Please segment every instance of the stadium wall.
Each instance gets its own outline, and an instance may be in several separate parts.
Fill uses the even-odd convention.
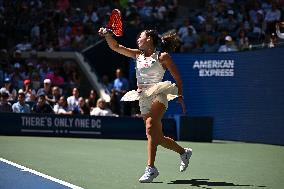
[[[230,140],[284,145],[284,48],[277,48],[242,52],[228,53],[204,54],[173,54],[172,56],[181,74],[184,84],[184,94],[189,116],[208,116],[213,117],[214,121],[213,132],[213,139]],[[178,103],[169,103],[168,117],[181,113],[181,109]],[[172,80],[168,72],[165,79]],[[134,67],[132,64],[132,72]]]
[[[104,138],[121,139],[146,139],[144,123],[142,118],[134,117],[117,117],[76,115],[71,116],[69,115],[41,114],[31,114],[9,113],[0,113],[0,135],[13,135],[36,136],[47,136],[70,137]],[[164,126],[163,129],[165,135],[177,140],[176,123],[173,118],[166,118],[162,120]]]

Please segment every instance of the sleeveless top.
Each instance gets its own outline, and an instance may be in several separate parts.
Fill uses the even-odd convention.
[[[154,53],[149,57],[145,57],[144,53],[142,53],[137,57],[136,62],[136,72],[137,84],[140,85],[144,85],[157,83],[162,81],[165,71],[165,70],[162,65],[159,61],[159,51],[157,51]]]

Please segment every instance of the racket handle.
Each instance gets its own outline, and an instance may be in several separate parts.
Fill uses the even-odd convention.
[[[112,30],[108,28],[104,28],[102,32],[103,35],[109,34],[113,34]]]

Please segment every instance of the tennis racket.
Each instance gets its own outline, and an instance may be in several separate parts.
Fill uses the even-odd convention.
[[[113,33],[114,35],[119,37],[123,35],[123,27],[122,22],[121,13],[118,9],[114,9],[111,14],[107,26],[104,28],[100,28],[99,32],[98,30],[99,35],[103,36],[105,34],[109,32],[109,33]],[[105,41],[105,38],[103,38],[95,43],[95,44],[90,46],[86,48],[81,51],[83,53],[94,47],[98,45],[104,41]]]
[[[121,14],[120,10],[116,9],[114,9],[111,14],[110,17],[108,24],[106,28],[109,31],[107,32],[112,32],[114,35],[119,37],[123,35],[123,33],[122,26],[123,28]]]

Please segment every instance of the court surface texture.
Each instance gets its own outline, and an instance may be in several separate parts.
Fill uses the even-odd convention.
[[[182,173],[178,171],[180,162],[179,155],[172,151],[159,147],[156,159],[156,166],[161,174],[151,184],[142,184],[137,181],[143,173],[145,168],[147,159],[146,140],[123,140],[101,139],[62,138],[48,137],[30,137],[0,136],[0,189],[63,189],[67,188],[104,189],[165,189],[169,188],[180,189],[250,189],[258,188],[273,189],[280,189],[284,187],[284,147],[282,146],[248,143],[228,141],[215,141],[211,143],[185,142],[177,142],[184,147],[192,147],[193,153],[188,170]]]

